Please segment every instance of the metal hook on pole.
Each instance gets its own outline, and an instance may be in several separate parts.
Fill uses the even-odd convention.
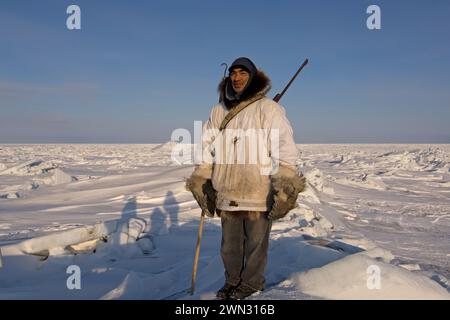
[[[225,66],[223,77],[224,78],[226,78],[226,74],[228,67],[229,66],[225,63],[222,63],[221,66]]]

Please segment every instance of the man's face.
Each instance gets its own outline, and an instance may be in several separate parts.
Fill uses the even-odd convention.
[[[243,69],[238,67],[231,70],[230,77],[233,90],[237,93],[241,93],[244,89],[246,86],[249,80],[250,76],[249,72]]]

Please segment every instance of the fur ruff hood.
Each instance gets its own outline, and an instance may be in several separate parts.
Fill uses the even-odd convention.
[[[226,85],[231,81],[229,76],[225,78],[219,83],[218,89],[220,96],[220,102],[224,104],[228,111],[238,104],[243,101],[251,98],[257,94],[261,93],[265,95],[270,91],[271,87],[271,82],[268,76],[262,71],[258,70],[251,82],[239,100],[232,101],[227,99],[225,93]]]

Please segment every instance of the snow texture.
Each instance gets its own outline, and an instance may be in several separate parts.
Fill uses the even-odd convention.
[[[200,210],[192,196],[184,187],[185,179],[192,173],[193,165],[183,160],[182,164],[171,159],[176,142],[154,145],[0,145],[0,299],[215,299],[215,293],[224,283],[223,267],[220,255],[221,229],[219,218],[206,219],[198,268],[195,295],[188,295],[200,214]],[[273,225],[266,271],[266,289],[248,299],[449,299],[450,257],[450,145],[298,145],[301,155],[297,162],[308,181],[308,188],[298,198],[298,206],[287,216]],[[81,289],[68,289],[69,268],[74,265],[80,268]]]

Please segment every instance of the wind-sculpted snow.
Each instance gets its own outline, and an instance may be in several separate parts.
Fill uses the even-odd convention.
[[[0,246],[2,253],[2,266],[0,270],[0,298],[79,299],[212,299],[224,280],[220,253],[221,231],[219,218],[208,219],[205,225],[197,276],[196,293],[193,297],[188,295],[200,213],[200,209],[183,184],[194,168],[192,164],[183,164],[171,159],[174,141],[163,144],[143,145],[0,145]],[[266,275],[267,289],[249,299],[386,299],[449,298],[450,258],[450,184],[450,145],[298,145],[301,155],[297,162],[307,178],[307,189],[298,198],[298,205],[287,217],[273,224]],[[81,271],[81,290],[67,288],[69,266],[78,266]],[[370,287],[372,273],[371,265],[381,272],[380,289]]]

